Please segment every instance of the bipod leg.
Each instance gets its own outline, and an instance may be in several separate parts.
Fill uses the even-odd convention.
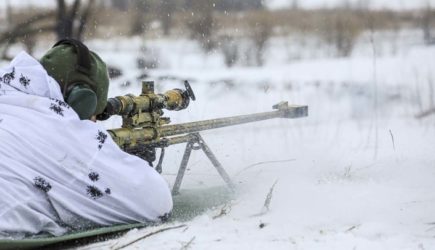
[[[199,133],[194,133],[195,137],[197,138],[197,142],[203,151],[212,163],[214,167],[215,167],[219,174],[227,184],[231,190],[235,190],[235,186],[231,179],[221,164],[208,146],[200,135]]]
[[[185,173],[190,156],[194,145],[196,141],[196,139],[192,139],[188,141],[180,166],[176,178],[172,191],[172,195],[175,195],[179,193],[180,186]]]
[[[165,153],[165,148],[163,147],[162,146],[161,151],[158,163],[155,169],[160,175],[162,172],[162,165]]]

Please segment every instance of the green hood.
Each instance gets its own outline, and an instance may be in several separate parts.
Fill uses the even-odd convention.
[[[97,99],[97,106],[94,114],[97,115],[103,112],[104,108],[106,107],[108,91],[109,81],[107,66],[99,56],[90,50],[91,71],[89,76],[86,75],[76,70],[77,64],[77,54],[73,46],[63,44],[52,48],[41,58],[40,62],[46,70],[48,74],[56,80],[60,85],[64,98],[68,87],[74,84],[79,83],[86,85],[96,93]]]

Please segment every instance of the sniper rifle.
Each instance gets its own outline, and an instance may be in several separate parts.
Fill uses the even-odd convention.
[[[308,116],[308,106],[289,105],[285,102],[281,102],[273,106],[274,111],[207,120],[176,124],[170,124],[170,117],[163,117],[163,109],[177,111],[185,109],[189,106],[190,100],[195,101],[195,95],[188,81],[184,81],[185,89],[173,89],[161,94],[154,93],[154,82],[145,80],[142,84],[142,92],[138,97],[131,94],[109,98],[104,112],[97,117],[98,120],[105,120],[114,115],[122,115],[122,128],[107,130],[119,147],[126,152],[138,156],[152,164],[156,159],[156,148],[162,149],[156,169],[161,174],[165,148],[175,144],[187,143],[186,148],[179,169],[172,191],[173,195],[178,193],[187,165],[192,150],[202,149],[229,187],[233,190],[234,184],[214,154],[202,138],[199,133],[201,131],[276,118],[298,118]]]

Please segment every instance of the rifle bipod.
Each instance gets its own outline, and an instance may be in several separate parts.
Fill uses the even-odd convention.
[[[214,167],[215,167],[219,174],[226,183],[231,190],[234,190],[235,186],[227,173],[224,169],[221,164],[208,146],[200,135],[199,133],[188,134],[190,138],[187,142],[185,150],[175,182],[172,190],[172,194],[175,195],[179,193],[180,186],[186,170],[187,166],[192,150],[197,150],[202,149],[202,150],[212,163]]]

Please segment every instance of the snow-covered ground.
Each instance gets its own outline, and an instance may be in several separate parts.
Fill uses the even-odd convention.
[[[158,59],[160,68],[147,71],[150,79],[156,81],[158,91],[181,86],[182,80],[189,79],[198,99],[186,110],[166,113],[175,123],[257,112],[270,111],[273,104],[286,99],[293,104],[309,105],[309,117],[295,120],[274,120],[203,132],[203,137],[236,183],[237,191],[233,196],[226,191],[222,180],[201,152],[194,151],[179,196],[174,197],[175,207],[173,219],[164,225],[129,231],[124,237],[80,247],[80,249],[116,249],[127,245],[127,249],[435,249],[435,115],[418,121],[414,115],[431,106],[432,83],[435,76],[435,48],[414,44],[399,46],[397,53],[385,53],[376,57],[361,44],[351,58],[339,59],[320,57],[295,61],[286,56],[286,46],[273,46],[264,67],[247,67],[239,64],[232,68],[224,67],[220,53],[203,55],[195,43],[185,40],[155,40],[145,44]],[[112,83],[109,95],[138,94],[140,89],[135,59],[142,43],[141,39],[122,39],[109,41],[90,41],[89,45],[111,64],[122,68],[125,75]],[[164,164],[164,176],[172,185],[184,150],[183,144],[167,149]],[[158,230],[180,225],[181,227],[136,240]],[[112,119],[105,123],[108,128],[119,127],[119,119]],[[265,200],[275,182],[268,209],[264,209]],[[120,84],[128,80],[132,83],[126,87]]]

